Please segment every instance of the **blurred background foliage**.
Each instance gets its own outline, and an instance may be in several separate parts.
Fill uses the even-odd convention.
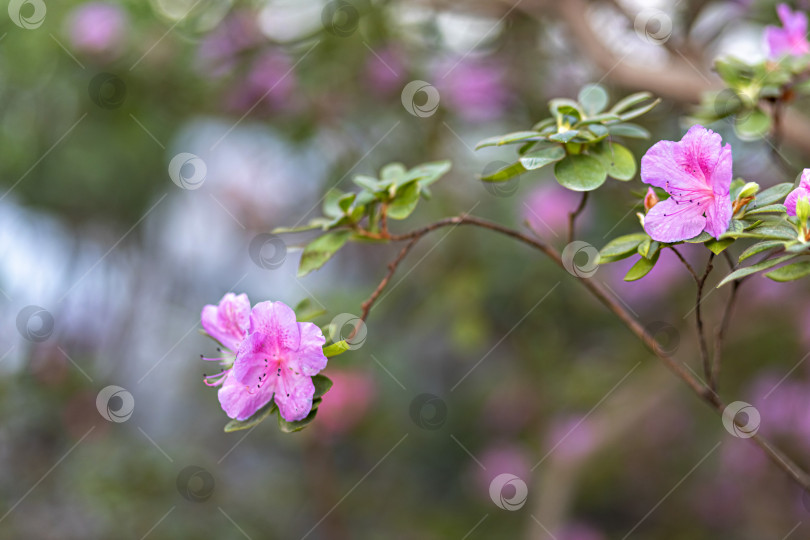
[[[615,100],[640,89],[660,94],[664,102],[638,121],[657,139],[679,139],[703,92],[723,87],[711,68],[715,56],[732,54],[750,62],[763,58],[762,27],[777,22],[772,1],[664,1],[376,2],[162,0],[102,2],[49,2],[42,26],[26,30],[0,15],[0,290],[0,538],[546,538],[589,540],[625,537],[676,539],[807,537],[807,500],[747,441],[729,436],[716,416],[701,404],[566,274],[511,240],[463,229],[440,232],[418,246],[371,317],[365,346],[331,361],[325,373],[336,381],[312,427],[289,436],[264,423],[254,431],[227,434],[214,391],[202,385],[199,353],[212,354],[210,343],[197,334],[200,308],[230,290],[294,305],[307,296],[334,314],[356,313],[399,248],[351,244],[323,269],[299,281],[293,236],[283,266],[264,269],[249,256],[248,245],[257,234],[308,220],[330,186],[349,188],[353,174],[373,175],[383,163],[452,159],[454,167],[399,231],[464,211],[519,227],[524,220],[562,250],[567,216],[579,199],[558,186],[547,168],[495,187],[476,180],[496,162],[514,159],[511,148],[471,149],[483,137],[522,129],[547,116],[547,99],[574,96],[584,83],[601,81]],[[756,404],[762,415],[761,431],[777,438],[799,462],[810,466],[810,381],[803,360],[810,345],[805,283],[775,284],[759,278],[745,285],[729,337],[720,393]],[[670,346],[697,370],[692,283],[677,261],[663,260],[638,283],[624,283],[622,262],[595,274],[645,323],[663,322],[677,329]],[[743,142],[726,119],[712,125],[734,148],[735,174],[765,186],[791,180],[808,162],[807,126],[799,102],[780,137]],[[632,208],[642,187],[637,178],[628,186],[613,182],[592,197],[577,236],[595,245],[638,228]],[[516,474],[530,487],[526,505],[516,512],[501,510],[489,498],[489,482],[500,473]],[[201,189],[181,190],[168,178],[168,162],[179,152],[196,153],[206,164],[207,176]],[[113,383],[133,394],[135,413],[124,423],[106,422],[96,410],[96,394]],[[430,117],[414,117],[401,102],[402,88],[414,79],[436,86],[441,105]],[[43,306],[55,319],[53,334],[39,343],[22,339],[16,316],[27,305]],[[672,35],[662,43],[652,41],[637,15],[654,8],[672,21]],[[178,481],[187,466],[201,466],[215,480],[214,490],[193,501],[205,486]],[[707,319],[718,320],[726,290],[707,297]],[[447,407],[414,407],[414,400],[428,392]],[[640,156],[652,142],[630,141],[631,149]],[[705,253],[686,253],[700,265]]]

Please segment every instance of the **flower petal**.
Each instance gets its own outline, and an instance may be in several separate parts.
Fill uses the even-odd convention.
[[[222,386],[218,392],[218,397],[222,408],[230,418],[243,421],[248,419],[272,399],[275,387],[275,379],[271,379],[268,383],[256,391],[237,381],[232,374],[227,376]]]
[[[301,335],[299,348],[297,352],[291,355],[290,367],[306,375],[310,376],[315,375],[326,367],[327,363],[327,359],[323,352],[323,346],[325,342],[325,338],[321,330],[316,324],[309,322],[298,323]]]
[[[717,239],[728,230],[732,216],[732,204],[729,195],[723,196],[715,196],[706,206],[706,225],[705,230]]]
[[[668,192],[673,188],[680,190],[688,190],[705,189],[706,185],[691,175],[680,165],[676,156],[679,143],[671,141],[659,141],[650,148],[641,160],[641,178],[644,183],[664,189]]]
[[[281,302],[271,302],[267,301],[256,304],[250,315],[250,333],[259,332],[272,337],[280,348],[285,348],[289,350],[298,350],[300,341],[300,333],[295,313],[289,306]]]
[[[285,350],[279,350],[273,337],[266,334],[256,332],[249,334],[239,347],[233,366],[233,374],[237,381],[253,388],[257,385],[263,385],[267,378],[275,378],[282,362],[290,352]]]
[[[232,293],[226,293],[217,306],[211,305],[204,306],[201,315],[201,324],[206,332],[232,351],[236,351],[239,345],[246,335],[249,324],[250,310],[250,303],[246,294],[236,295]]]
[[[644,229],[652,239],[662,242],[674,242],[688,239],[698,235],[703,231],[706,225],[706,219],[703,215],[704,208],[696,203],[677,204],[674,199],[670,198],[655,205],[646,215],[644,219]]]
[[[798,187],[792,191],[788,194],[784,203],[787,210],[787,215],[794,217],[796,216],[796,208],[797,202],[800,197],[806,198],[810,201],[810,191],[802,187]]]
[[[287,421],[291,422],[303,419],[310,413],[312,406],[312,402],[315,390],[311,377],[301,374],[297,374],[293,371],[288,369],[282,371],[281,377],[277,381],[275,397],[275,401],[279,409],[281,416]]]
[[[803,188],[810,191],[810,167],[803,170],[800,181],[799,187]]]
[[[707,186],[712,187],[715,191],[728,193],[728,187],[732,179],[731,158],[731,149],[729,144],[724,148],[722,144],[722,137],[717,133],[696,124],[690,128],[678,145],[675,151],[675,158],[683,169]]]

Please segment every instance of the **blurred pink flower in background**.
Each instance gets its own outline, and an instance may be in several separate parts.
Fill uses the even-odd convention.
[[[807,39],[807,15],[799,11],[793,12],[787,4],[778,4],[777,11],[779,18],[782,23],[782,27],[772,26],[767,26],[765,30],[765,38],[770,58],[775,59],[785,55],[801,55],[810,53],[810,44]]]
[[[376,383],[370,375],[362,371],[349,371],[331,371],[326,375],[334,382],[332,387],[323,398],[323,402],[318,410],[317,419],[313,425],[318,429],[322,430],[334,435],[338,435],[348,432],[353,428],[364,418],[376,396]]]
[[[398,94],[402,91],[403,83],[403,77],[406,67],[400,55],[392,48],[388,47],[375,52],[375,54],[369,54],[365,67],[365,79],[371,90],[375,93],[382,96],[387,96],[393,94]]]
[[[293,64],[287,55],[278,50],[269,49],[254,61],[246,79],[237,83],[233,88],[227,100],[227,107],[241,111],[248,111],[262,101],[269,110],[290,110],[293,100],[293,95],[298,86],[297,79],[293,70]]]
[[[125,12],[120,6],[101,2],[89,2],[81,5],[74,9],[69,16],[69,34],[72,48],[80,52],[95,54],[107,53],[116,56],[120,51],[126,36],[127,17]]]
[[[655,300],[664,298],[675,290],[686,281],[691,279],[688,272],[676,255],[669,249],[662,249],[657,263],[649,273],[639,280],[628,282],[624,281],[624,276],[639,259],[640,255],[634,255],[626,259],[602,266],[600,271],[604,271],[603,275],[610,286],[622,301],[639,305],[642,308],[660,310],[662,306],[655,304]],[[677,246],[678,251],[687,259],[693,267],[702,267],[705,257],[701,252],[705,251],[700,244],[685,244]]]
[[[523,203],[520,211],[523,215],[524,219],[528,221],[533,230],[543,237],[564,237],[568,226],[569,213],[575,210],[581,199],[581,195],[570,190],[566,189],[554,182],[545,182],[533,190]],[[588,215],[581,215],[578,219],[577,224],[581,230],[589,222]]]
[[[475,482],[483,498],[489,498],[490,485],[494,478],[503,473],[513,474],[528,484],[531,476],[531,463],[528,454],[524,448],[517,444],[501,442],[488,447],[478,456],[481,464],[484,468],[476,464],[472,464]]]
[[[753,383],[751,393],[753,397],[751,402],[758,410],[761,418],[760,429],[765,435],[787,435],[792,437],[810,450],[810,385],[806,380],[798,379],[784,379],[776,374],[766,374],[757,376]]]
[[[559,540],[605,540],[606,536],[590,526],[583,523],[572,523],[563,527],[562,530],[557,533],[556,538]]]
[[[585,456],[596,448],[597,441],[597,435],[592,424],[584,417],[578,415],[566,415],[553,419],[548,430],[545,443],[546,452],[561,460],[574,461]]]
[[[201,70],[215,77],[225,75],[235,66],[238,54],[259,45],[263,39],[255,22],[255,15],[246,11],[240,11],[233,14],[228,17],[203,39],[197,51],[198,61]]]
[[[441,103],[467,121],[480,122],[493,120],[501,116],[507,107],[510,99],[510,94],[504,82],[505,74],[504,69],[490,62],[471,60],[454,60],[440,63],[434,71],[435,85],[439,92]]]

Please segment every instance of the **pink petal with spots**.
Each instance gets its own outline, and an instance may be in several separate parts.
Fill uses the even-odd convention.
[[[291,357],[290,367],[306,375],[311,376],[315,375],[326,367],[327,363],[327,359],[323,352],[323,346],[325,342],[325,338],[321,330],[316,324],[309,322],[304,322],[299,324],[298,322],[301,336],[299,349]]]
[[[206,332],[232,351],[236,351],[239,345],[246,335],[249,324],[250,312],[250,303],[246,294],[236,295],[232,293],[226,293],[217,306],[211,305],[204,306],[201,316],[201,324]]]
[[[312,379],[308,376],[301,374],[297,374],[290,369],[282,371],[281,375],[277,380],[275,397],[275,401],[283,418],[290,422],[297,421],[304,418],[310,413],[315,389]]]
[[[234,376],[230,373],[226,378],[222,386],[218,392],[218,397],[222,408],[230,418],[243,421],[248,419],[272,399],[275,387],[275,380],[270,381],[260,389],[250,388],[243,384],[238,382]]]
[[[266,301],[255,305],[250,315],[250,333],[259,332],[271,338],[280,349],[297,350],[300,342],[300,332],[294,311],[284,303]]]
[[[702,215],[704,210],[697,203],[676,205],[674,199],[670,198],[655,205],[646,215],[644,229],[652,239],[662,242],[676,242],[695,237],[703,231],[706,225],[706,218]]]

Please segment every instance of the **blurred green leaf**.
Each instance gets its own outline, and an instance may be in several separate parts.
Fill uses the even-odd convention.
[[[263,407],[248,419],[244,421],[232,420],[225,425],[224,430],[227,433],[251,428],[257,425],[263,421],[277,409],[275,402],[272,399],[268,404]]]
[[[755,244],[746,249],[738,258],[738,262],[742,262],[750,257],[762,252],[775,248],[785,246],[784,242],[779,240],[769,240],[767,241],[763,241]]]
[[[339,341],[324,347],[323,350],[324,355],[328,358],[339,355],[351,349],[350,345],[344,340]]]
[[[607,175],[607,171],[600,161],[593,157],[587,155],[579,154],[577,155],[569,155],[562,160],[557,162],[554,170],[557,181],[565,187],[574,191],[590,191],[595,189],[602,185],[606,179]]]
[[[755,200],[751,204],[751,208],[767,206],[779,201],[783,201],[793,188],[793,183],[780,183],[764,190],[760,192],[755,196]]]
[[[303,252],[299,266],[298,273],[298,277],[303,277],[311,272],[320,268],[347,242],[351,235],[351,231],[340,230],[327,233],[319,237],[307,245]]]
[[[766,277],[778,282],[786,282],[795,280],[810,275],[810,261],[801,261],[781,267],[765,274]]]
[[[589,148],[588,152],[592,156],[598,159],[606,169],[609,176],[618,180],[626,181],[630,180],[635,176],[637,169],[636,161],[632,153],[625,147],[617,143],[604,142]]]
[[[481,180],[487,182],[504,182],[527,171],[520,161],[515,163],[502,168],[495,172],[486,176],[481,177]]]
[[[612,240],[600,250],[600,262],[611,262],[628,257],[637,251],[639,244],[651,238],[645,233],[636,233],[622,236]]]
[[[609,98],[605,89],[600,84],[588,84],[581,89],[578,95],[578,100],[588,116],[593,116],[603,111],[607,105]]]
[[[641,257],[630,269],[624,277],[624,281],[635,281],[640,279],[647,275],[654,267],[658,260],[660,255],[660,251],[657,251],[651,260],[645,257]]]
[[[493,146],[499,146],[508,144],[512,144],[535,140],[540,140],[544,138],[536,131],[520,131],[492,137],[483,140],[478,142],[475,148],[477,150],[484,147]]]
[[[415,209],[418,204],[420,197],[420,187],[418,181],[414,180],[398,188],[395,198],[389,203],[388,210],[388,215],[391,219],[400,220],[407,218]]]
[[[768,259],[753,265],[736,270],[727,275],[717,286],[718,288],[730,282],[756,273],[766,269],[771,268],[794,258],[796,256],[791,254],[773,259]]]
[[[563,147],[559,145],[555,145],[534,151],[525,155],[519,159],[520,164],[527,170],[534,170],[563,159],[566,155]]]

